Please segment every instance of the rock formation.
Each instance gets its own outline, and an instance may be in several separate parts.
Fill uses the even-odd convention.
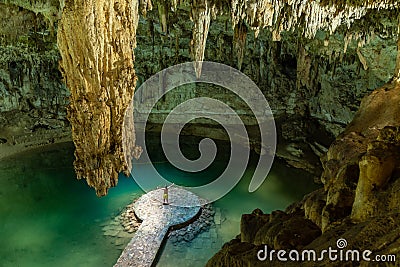
[[[255,257],[260,244],[265,244],[271,249],[312,249],[320,251],[331,246],[341,237],[347,239],[349,243],[346,249],[370,250],[375,254],[400,256],[399,245],[399,238],[400,210],[397,204],[400,200],[398,191],[400,183],[400,148],[399,144],[400,136],[400,83],[395,79],[364,98],[353,120],[331,145],[323,161],[324,171],[321,177],[324,187],[306,196],[301,202],[288,207],[286,213],[278,212],[283,219],[278,223],[279,227],[271,223],[271,218],[277,211],[269,215],[264,215],[259,210],[251,215],[243,215],[240,237],[228,243],[209,261],[208,266],[226,265],[231,266],[241,266],[262,264]],[[309,223],[322,231],[322,235],[317,235],[309,230]],[[293,225],[289,224],[293,220],[307,220]],[[298,235],[304,243],[300,244],[294,243]],[[280,266],[278,261],[268,262],[273,266]],[[291,238],[281,240],[289,231]],[[316,263],[308,262],[304,266],[312,266]],[[297,229],[299,225],[303,226],[294,233]],[[321,265],[328,263],[324,261]]]
[[[194,61],[198,61],[195,65],[197,75],[199,78],[201,71],[201,66],[202,68],[201,62],[204,58],[204,53],[206,46],[206,42],[209,30],[211,14],[210,1],[206,0],[194,0],[192,4],[192,18],[194,22],[193,33],[191,44],[191,51],[192,57]]]
[[[84,177],[89,185],[95,188],[98,196],[106,195],[109,188],[117,184],[119,172],[128,170],[122,149],[123,122],[125,113],[130,104],[132,99],[136,81],[134,69],[134,55],[133,50],[136,45],[136,31],[138,19],[138,1],[105,1],[100,0],[86,1],[71,1],[66,1],[58,30],[58,46],[62,59],[60,64],[67,86],[71,92],[70,103],[68,107],[68,118],[71,123],[73,140],[76,148],[74,165],[78,178]],[[133,125],[128,126],[133,134]],[[130,155],[135,154],[134,150]]]
[[[26,135],[23,129],[64,129],[68,126],[65,117],[66,98],[71,92],[69,114],[76,151],[76,167],[78,176],[88,178],[89,184],[98,188],[98,194],[105,194],[108,187],[116,184],[116,174],[130,167],[124,165],[121,151],[121,116],[127,108],[127,102],[133,92],[134,66],[140,82],[167,66],[190,60],[212,60],[225,63],[239,68],[256,82],[267,98],[276,118],[280,140],[278,155],[293,166],[305,169],[317,176],[322,172],[318,157],[325,153],[330,143],[352,119],[363,96],[387,82],[392,76],[395,66],[393,59],[396,53],[398,1],[319,1],[226,1],[208,0],[188,1],[142,0],[133,4],[132,8],[121,11],[110,3],[102,9],[103,2],[91,1],[79,8],[76,1],[34,0],[1,1],[0,30],[1,47],[0,72],[1,121],[7,130],[0,133],[5,143],[16,136],[14,128]],[[167,98],[159,107],[166,112],[183,98],[195,95],[197,90],[193,89]],[[54,30],[58,31],[63,73],[70,91],[62,84],[59,72],[55,69],[58,59]],[[187,134],[203,135],[216,126],[204,124],[187,128]],[[157,129],[163,115],[152,117],[153,129]],[[225,139],[218,131],[214,131],[216,139]],[[133,57],[133,48],[137,36],[138,46]],[[257,141],[255,136],[252,145],[257,152]],[[109,26],[109,31],[97,30]],[[105,41],[110,44],[106,50]]]
[[[270,214],[263,214],[259,209],[250,214],[242,216],[240,236],[228,243],[208,262],[207,266],[295,266],[294,262],[282,263],[276,259],[265,263],[257,260],[256,255],[263,245],[275,250],[283,249],[287,251],[291,249],[305,250],[313,249],[319,252],[330,247],[335,247],[337,238],[345,238],[348,242],[346,249],[371,250],[374,255],[390,255],[400,256],[399,243],[400,210],[398,204],[400,200],[399,190],[400,182],[400,151],[399,147],[400,133],[399,101],[400,84],[394,81],[376,90],[364,99],[353,121],[331,146],[324,161],[324,172],[321,179],[325,187],[304,197],[302,201],[287,208],[286,212],[275,211]],[[326,266],[328,260],[319,263],[311,262],[301,263],[305,266]],[[336,262],[331,266],[341,266],[342,262]]]
[[[374,89],[381,86],[392,77],[395,63],[392,58],[396,55],[396,41],[397,23],[392,19],[397,15],[396,10],[386,10],[379,13],[370,8],[360,20],[354,21],[349,27],[341,24],[333,35],[326,31],[319,30],[313,39],[304,38],[301,29],[281,33],[279,41],[273,43],[274,36],[269,29],[259,28],[257,39],[245,16],[232,27],[230,12],[216,3],[210,6],[211,17],[204,58],[238,67],[258,85],[266,97],[273,111],[281,141],[279,145],[277,155],[293,166],[305,169],[319,177],[321,170],[318,156],[326,152],[327,147],[352,119],[362,97]],[[193,59],[193,54],[188,52],[188,47],[194,43],[192,31],[194,26],[187,11],[193,7],[182,1],[171,13],[167,22],[169,35],[165,36],[158,12],[148,11],[145,19],[140,21],[138,31],[141,35],[136,54],[136,69],[140,77],[149,77],[162,68]],[[181,101],[196,95],[196,87],[191,87],[166,96],[166,101],[158,105],[159,112],[150,118],[154,131],[159,131],[159,126],[168,112]],[[202,136],[212,128],[213,139],[226,139],[222,131],[215,130],[215,125],[199,124],[185,129],[184,134]],[[207,95],[214,96],[224,92],[214,87],[200,89]],[[257,137],[252,136],[254,147],[257,151]],[[235,99],[224,96],[223,101],[235,102]],[[250,114],[249,110],[239,109],[240,114]],[[141,98],[144,102],[148,96],[142,94]],[[180,19],[175,19],[172,12]]]
[[[323,160],[324,171],[321,177],[324,187],[308,195],[301,202],[288,207],[278,228],[274,226],[269,218],[274,214],[264,215],[259,210],[251,215],[243,215],[242,220],[241,235],[227,244],[208,262],[207,266],[283,266],[282,262],[275,260],[263,263],[257,260],[256,255],[261,243],[274,250],[283,249],[312,249],[320,251],[333,245],[340,238],[345,238],[350,242],[345,249],[370,250],[375,254],[385,255],[392,254],[399,258],[399,218],[400,210],[394,202],[398,203],[399,173],[400,166],[399,133],[400,120],[399,113],[399,101],[400,85],[398,77],[400,46],[398,46],[397,62],[393,79],[364,98],[353,120],[332,144]],[[298,217],[312,221],[317,228],[322,230],[322,235],[316,236],[305,227],[297,233],[291,235],[290,241],[296,240],[295,236],[302,236],[301,240],[307,240],[302,244],[275,242],[283,237],[281,232],[289,232],[296,228],[288,223]],[[305,262],[304,266],[315,266],[315,262]],[[262,242],[257,242],[256,236],[261,236]],[[329,262],[325,260],[317,265],[324,265]],[[344,263],[330,263],[338,267]],[[296,265],[290,262],[284,266]],[[306,221],[300,225],[307,226]]]

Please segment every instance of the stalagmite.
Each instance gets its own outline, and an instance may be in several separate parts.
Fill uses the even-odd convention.
[[[98,196],[106,195],[109,188],[117,184],[119,172],[128,170],[122,149],[122,129],[125,111],[132,100],[136,81],[133,50],[136,45],[136,31],[138,20],[138,0],[66,0],[58,31],[58,45],[62,58],[60,66],[67,85],[71,93],[68,115],[72,128],[72,136],[76,148],[74,165],[78,178],[85,178],[88,184],[95,189]],[[132,138],[132,153],[128,153],[128,156],[137,156]],[[133,131],[133,125],[129,126]]]

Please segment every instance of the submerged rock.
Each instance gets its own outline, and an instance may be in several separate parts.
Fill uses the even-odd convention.
[[[208,231],[214,222],[214,215],[216,214],[211,204],[207,204],[202,206],[201,212],[198,218],[190,224],[182,228],[178,229],[174,229],[169,232],[168,236],[171,241],[174,245],[179,246],[183,242],[190,242],[194,239],[200,234],[204,232]],[[220,213],[219,214],[220,217]]]
[[[133,202],[127,206],[117,218],[119,218],[119,221],[125,231],[129,233],[133,233],[136,232],[142,222],[139,219],[135,214],[134,209],[134,203],[136,202]]]

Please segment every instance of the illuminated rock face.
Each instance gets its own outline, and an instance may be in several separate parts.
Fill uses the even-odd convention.
[[[58,45],[62,58],[60,66],[68,88],[71,92],[68,118],[72,127],[72,136],[76,148],[74,165],[78,178],[85,178],[90,186],[94,187],[98,196],[106,195],[109,188],[117,184],[119,172],[128,170],[122,150],[122,126],[125,112],[132,99],[136,81],[133,50],[136,45],[136,31],[138,19],[138,1],[82,0],[66,1],[58,31]]]
[[[337,222],[350,215],[354,221],[364,221],[370,218],[386,212],[393,212],[398,209],[389,208],[388,204],[393,198],[389,190],[395,187],[397,177],[394,170],[400,166],[398,148],[398,129],[400,125],[399,92],[400,88],[399,83],[394,81],[376,90],[370,95],[364,98],[354,119],[348,126],[345,132],[341,134],[331,146],[328,152],[324,166],[325,170],[322,180],[324,183],[327,194],[326,198],[327,202],[322,213],[322,229],[328,229],[333,222]]]

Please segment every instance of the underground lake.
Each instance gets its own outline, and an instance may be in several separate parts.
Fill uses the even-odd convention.
[[[132,178],[124,177],[121,173],[118,186],[111,189],[107,196],[98,198],[92,189],[87,186],[84,180],[76,180],[73,168],[73,144],[68,142],[44,147],[15,155],[0,161],[0,250],[1,266],[67,266],[112,266],[116,261],[133,234],[125,232],[115,219],[125,207],[144,193]],[[241,214],[250,213],[258,207],[266,213],[279,209],[284,209],[293,202],[301,200],[303,196],[317,187],[307,174],[276,161],[267,179],[256,192],[250,194],[247,190],[257,155],[252,155],[253,160],[249,164],[244,176],[236,187],[224,197],[211,205],[216,215],[212,223],[206,230],[200,233],[191,241],[172,242],[168,239],[161,249],[158,257],[157,266],[203,266],[220,249],[223,244],[239,234]],[[186,173],[163,161],[158,154],[154,164],[159,173],[164,177],[179,185],[195,185],[203,182],[204,176],[208,182],[218,175],[225,165],[225,156],[218,156],[213,164],[200,174]],[[137,161],[133,169],[141,168],[145,171],[148,166]]]

